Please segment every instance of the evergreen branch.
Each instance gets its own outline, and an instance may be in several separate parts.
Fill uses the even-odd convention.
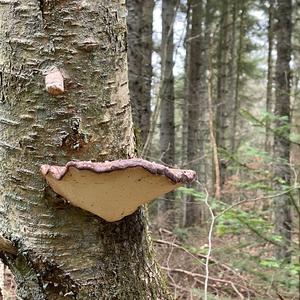
[[[217,219],[223,215],[230,210],[242,204],[250,202],[254,202],[262,200],[275,198],[286,194],[290,194],[293,190],[300,188],[299,186],[297,186],[292,188],[291,188],[283,192],[272,195],[264,196],[256,198],[250,199],[245,199],[235,203],[231,205],[215,216],[215,219]]]
[[[241,218],[237,216],[236,217],[237,219],[249,229],[253,232],[259,237],[267,242],[268,242],[278,247],[279,247],[283,246],[279,243],[277,243],[277,242],[262,234],[260,231],[253,227],[247,222],[246,222]]]
[[[256,125],[260,126],[264,128],[266,127],[266,124],[262,121],[256,117],[252,114],[245,110],[241,110],[240,112],[242,116],[245,114],[253,120],[256,124]],[[280,133],[275,129],[271,128],[271,126],[269,126],[268,129],[269,130],[275,135],[282,138],[292,144],[294,144],[300,146],[300,143],[297,142],[292,140],[288,137],[287,138],[284,134]]]

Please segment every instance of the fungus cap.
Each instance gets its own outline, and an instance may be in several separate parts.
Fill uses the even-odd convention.
[[[48,183],[55,192],[63,197],[72,204],[99,216],[109,222],[117,221],[128,215],[132,214],[137,208],[143,204],[148,203],[155,198],[173,190],[186,183],[193,182],[196,178],[196,173],[191,170],[172,169],[160,164],[154,163],[141,159],[126,159],[100,163],[85,161],[72,161],[63,166],[55,166],[45,165],[41,166],[41,171]]]

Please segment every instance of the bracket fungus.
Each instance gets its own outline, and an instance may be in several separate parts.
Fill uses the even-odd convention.
[[[81,208],[99,216],[107,221],[112,222],[117,221],[137,210],[139,206],[149,202],[155,198],[175,189],[184,184],[193,182],[196,178],[196,173],[191,170],[172,169],[162,165],[141,159],[126,159],[100,163],[85,161],[73,161],[69,162],[64,166],[53,166],[45,165],[41,166],[41,171],[48,183],[55,192],[60,195],[73,205]]]

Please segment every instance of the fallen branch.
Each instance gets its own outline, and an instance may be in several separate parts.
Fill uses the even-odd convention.
[[[169,282],[169,285],[180,290],[189,293],[187,294],[191,294],[191,289],[188,289],[178,285],[172,282]],[[214,293],[217,295],[219,291],[218,290],[216,287],[212,286],[209,287],[212,289],[213,289]],[[195,282],[199,283],[203,285],[205,284],[204,282],[198,279],[195,279]],[[171,278],[173,277],[168,272],[168,277]],[[177,299],[176,297],[175,299]]]
[[[209,280],[222,283],[229,284],[233,289],[238,296],[242,299],[244,299],[244,297],[242,293],[240,292],[239,291],[236,286],[238,286],[244,290],[245,291],[249,290],[248,287],[244,286],[240,284],[235,284],[231,281],[228,280],[211,277],[209,275]],[[172,269],[164,267],[162,267],[162,269],[168,272],[174,272],[184,274],[193,278],[206,278],[206,275],[204,275],[187,271],[182,269],[177,269],[179,268]],[[204,282],[202,282],[200,283],[204,284]]]
[[[204,266],[205,266],[205,262],[204,264],[203,261],[206,261],[207,257],[206,255],[198,253],[196,254],[191,253],[189,250],[182,246],[178,244],[169,241],[158,239],[153,239],[153,243],[160,244],[170,246],[178,249],[186,253]],[[211,257],[208,259],[213,263],[233,274],[238,277],[241,281],[245,283],[245,279],[237,272],[233,269],[229,267],[229,266],[218,261],[215,258]],[[247,288],[246,291],[250,291],[254,294],[257,294],[257,292],[250,288]],[[162,230],[168,233],[172,233],[166,230]]]
[[[298,189],[299,189],[299,185],[295,187],[291,188],[283,192],[278,193],[273,195],[268,195],[256,198],[249,199],[245,199],[235,203],[225,209],[217,215],[216,214],[215,219],[217,219],[223,215],[230,210],[240,205],[245,203],[254,202],[262,200],[271,199],[287,194],[290,194],[293,190]]]
[[[178,244],[171,242],[163,240],[157,239],[153,239],[152,241],[158,244],[164,244],[181,250],[185,252],[203,265],[205,266],[205,263],[202,262],[202,260],[206,261],[206,255],[198,253],[196,254],[194,254],[184,247]],[[220,266],[228,271],[229,271],[241,278],[243,280],[245,279],[234,270],[227,265],[221,263],[215,259],[211,257],[210,256],[210,261]]]
[[[205,255],[197,254],[195,255],[185,248],[184,247],[172,242],[167,241],[158,239],[153,239],[152,241],[158,244],[164,244],[181,250],[185,252],[192,257],[198,262],[202,264],[202,265],[206,265],[202,262],[202,258],[204,261],[206,258],[206,256]]]

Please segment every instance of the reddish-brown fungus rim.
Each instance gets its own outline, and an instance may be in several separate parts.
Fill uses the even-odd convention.
[[[128,168],[141,167],[153,174],[166,176],[169,179],[176,184],[181,183],[185,184],[190,183],[196,180],[196,172],[192,170],[185,170],[169,168],[169,167],[142,159],[134,159],[136,158],[131,159],[120,160],[101,162],[79,161],[72,161],[68,162],[65,166],[59,166],[41,165],[41,172],[45,177],[49,172],[56,180],[61,180],[68,171],[69,167],[73,167],[79,170],[87,170],[92,171],[96,173],[106,173],[118,170],[123,170]]]

